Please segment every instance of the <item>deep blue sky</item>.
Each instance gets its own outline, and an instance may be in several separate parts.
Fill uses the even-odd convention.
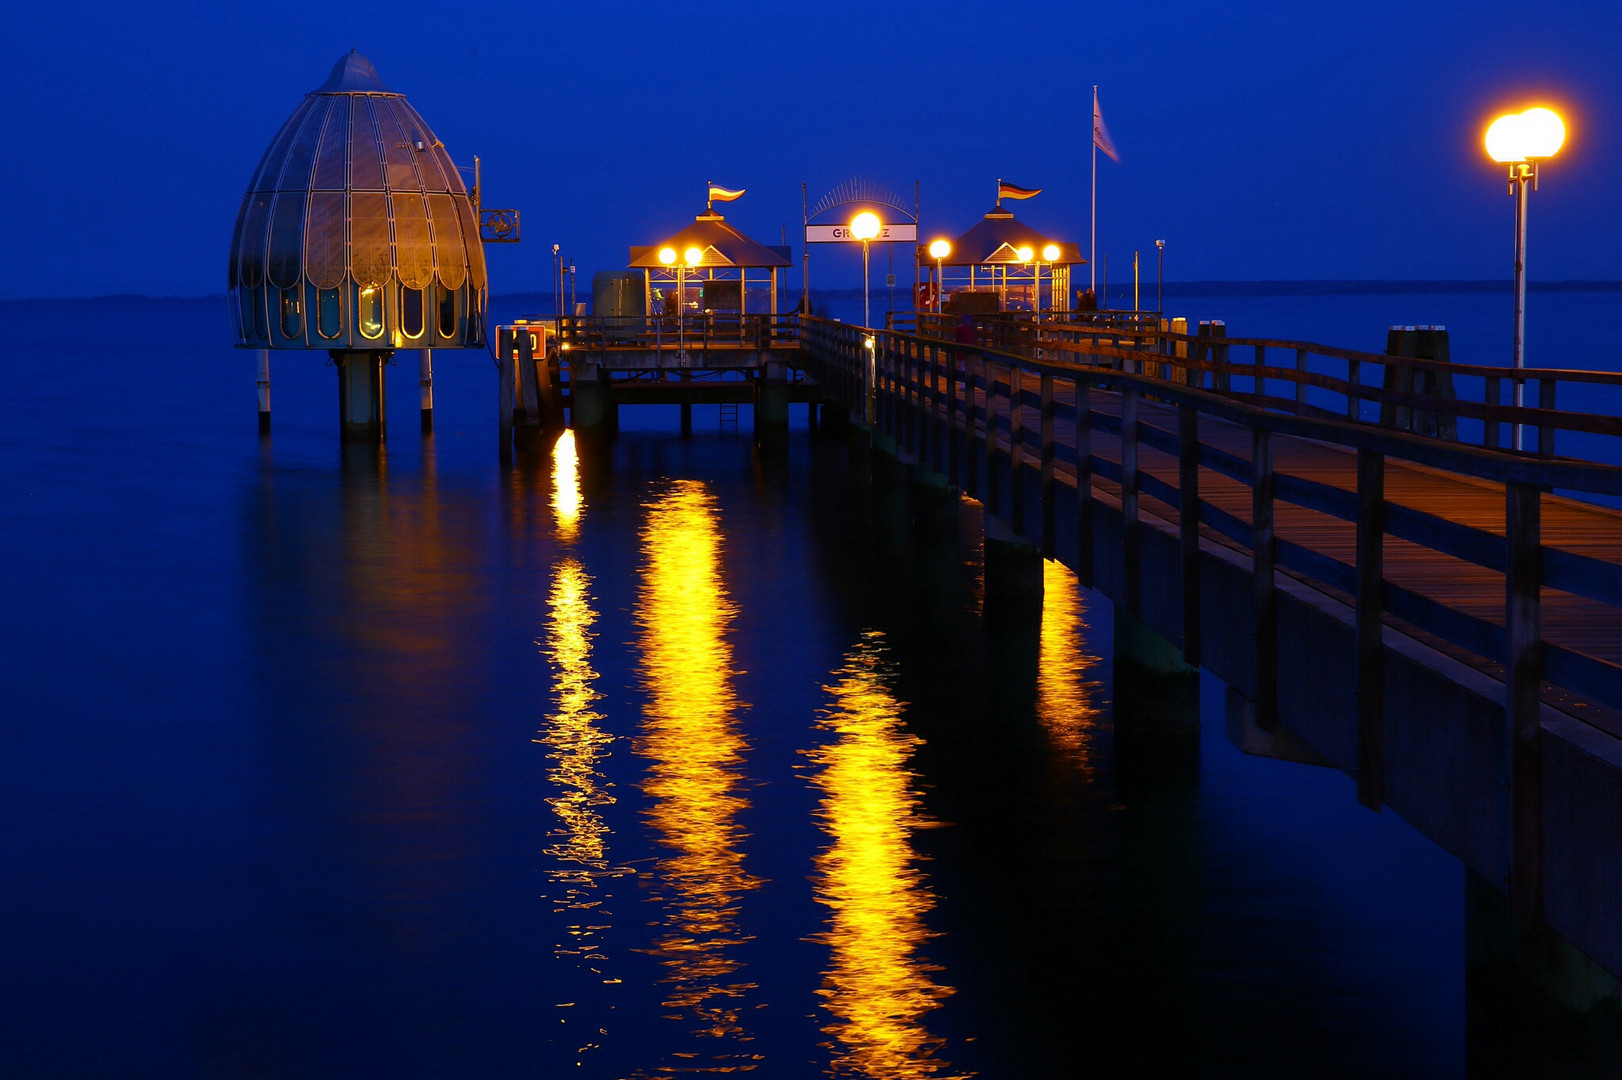
[[[921,181],[924,234],[961,232],[991,205],[997,176],[1046,191],[1015,209],[1032,224],[1087,246],[1089,89],[1094,82],[1123,163],[1099,162],[1099,249],[1119,282],[1138,247],[1150,278],[1155,238],[1167,239],[1167,279],[1509,278],[1513,208],[1499,171],[1482,152],[1479,134],[1502,107],[1549,101],[1567,107],[1573,133],[1532,199],[1529,271],[1533,280],[1622,279],[1622,5],[1564,0],[1532,5],[1494,0],[1349,4],[1164,2],[1133,5],[824,3],[460,4],[339,5],[281,1],[265,5],[29,4],[8,13],[0,185],[6,239],[0,297],[221,293],[233,216],[253,168],[282,121],[350,47],[369,55],[389,87],[406,94],[462,164],[483,158],[487,204],[522,209],[526,243],[491,251],[492,287],[500,293],[548,288],[551,244],[560,242],[584,274],[625,266],[627,247],[676,229],[700,209],[707,180],[749,190],[727,215],[765,243],[799,230],[802,180],[813,199],[857,173],[908,196]],[[857,282],[860,259],[843,250],[813,271],[820,285]]]

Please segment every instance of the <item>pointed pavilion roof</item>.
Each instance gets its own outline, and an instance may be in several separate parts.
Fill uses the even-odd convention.
[[[364,94],[391,94],[368,58],[352,49],[350,53],[342,55],[335,64],[325,82],[310,93],[317,94],[359,93]]]
[[[669,247],[680,253],[691,247],[697,247],[704,252],[700,267],[777,268],[793,266],[793,262],[784,249],[760,244],[725,222],[723,215],[708,209],[696,217],[694,222],[672,236],[650,246],[633,246],[630,250],[630,267],[634,269],[664,269],[657,255],[662,248]]]
[[[943,261],[945,265],[964,266],[1022,262],[1016,253],[1020,245],[1029,246],[1037,252],[1050,243],[1057,244],[1061,253],[1054,265],[1086,264],[1087,260],[1081,256],[1078,244],[1054,240],[1018,220],[1011,212],[1004,209],[999,201],[978,223],[952,242],[952,253]]]

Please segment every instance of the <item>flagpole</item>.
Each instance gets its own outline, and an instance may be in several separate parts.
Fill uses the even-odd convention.
[[[1093,85],[1093,96],[1090,139],[1091,149],[1091,234],[1089,263],[1091,288],[1096,306],[1100,309],[1104,306],[1098,302],[1097,292],[1096,231],[1097,119],[1098,115],[1097,86]]]

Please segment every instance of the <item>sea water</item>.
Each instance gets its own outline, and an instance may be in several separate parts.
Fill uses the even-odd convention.
[[[1466,1055],[1463,869],[1391,813],[1369,814],[1340,773],[1241,755],[1222,738],[1222,686],[1207,681],[1198,771],[1166,776],[1122,773],[1111,734],[1109,605],[1051,565],[1041,625],[1013,633],[984,618],[974,508],[955,534],[917,535],[899,494],[850,473],[842,442],[814,435],[797,406],[786,458],[759,458],[747,430],[702,407],[683,441],[668,410],[622,410],[622,435],[605,456],[560,440],[497,467],[493,364],[483,352],[436,353],[436,429],[418,434],[414,356],[389,369],[389,441],[381,451],[338,444],[335,379],[319,354],[273,356],[274,434],[255,433],[253,353],[232,350],[225,302],[129,299],[0,304],[15,339],[0,404],[0,549],[9,582],[0,617],[0,709],[7,721],[0,799],[8,984],[0,1041],[8,1077],[644,1076],[741,1071],[764,1077],[1332,1076],[1460,1076]],[[1478,299],[1433,296],[1373,306],[1314,298],[1253,310],[1227,296],[1192,317],[1228,317],[1231,330],[1378,348],[1388,322],[1461,323]],[[1589,299],[1567,297],[1570,327],[1600,321]]]

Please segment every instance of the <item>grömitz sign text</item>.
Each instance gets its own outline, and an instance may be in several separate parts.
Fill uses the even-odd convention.
[[[846,223],[833,225],[806,225],[805,230],[805,239],[806,243],[860,242],[852,235],[850,225]],[[879,234],[872,239],[871,243],[896,242],[917,243],[917,226],[913,222],[882,224]]]

